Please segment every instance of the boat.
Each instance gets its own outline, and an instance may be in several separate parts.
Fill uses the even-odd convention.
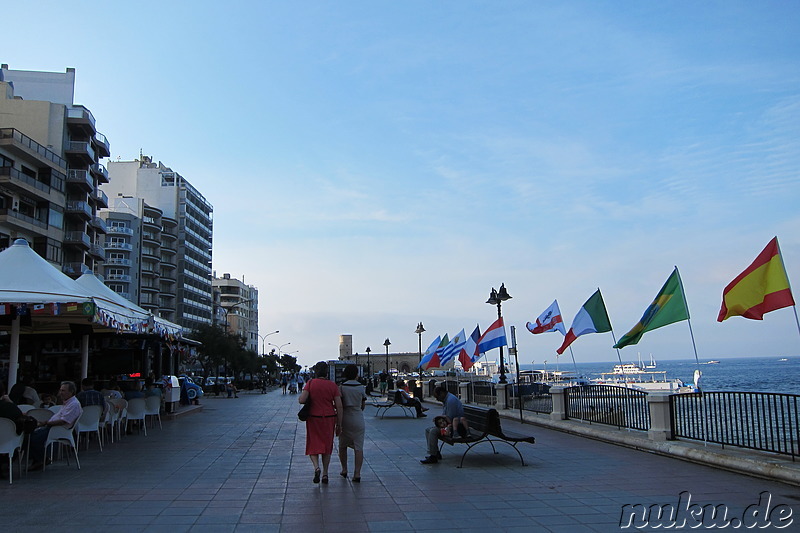
[[[718,364],[721,362],[718,360],[708,360],[710,361],[699,363],[702,364],[706,364],[704,365],[713,364]]]
[[[786,358],[781,358],[777,360],[780,362],[785,362],[789,360]]]
[[[650,354],[650,363],[644,367],[648,369],[652,369],[656,368],[656,363],[652,354]]]
[[[693,392],[694,388],[687,385],[678,378],[668,379],[665,371],[657,371],[647,370],[633,363],[625,363],[614,366],[611,372],[601,373],[599,379],[592,380],[591,384],[621,386],[651,392],[667,392],[678,393]]]

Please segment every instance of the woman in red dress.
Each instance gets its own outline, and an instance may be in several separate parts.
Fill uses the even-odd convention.
[[[328,379],[329,370],[328,363],[320,362],[314,366],[315,379],[310,380],[305,386],[298,399],[301,404],[311,401],[310,414],[306,422],[306,453],[310,458],[315,470],[313,483],[328,483],[328,468],[333,450],[334,436],[340,434],[343,412],[339,387]],[[322,470],[320,470],[320,455],[322,459]]]

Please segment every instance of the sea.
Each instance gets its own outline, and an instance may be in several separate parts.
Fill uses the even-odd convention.
[[[694,359],[670,360],[657,360],[655,371],[666,371],[667,380],[677,378],[690,386],[694,381],[694,373],[698,368],[702,373],[700,384],[703,391],[771,392],[800,395],[800,356],[751,357],[720,358],[718,363],[710,363],[706,360],[701,360],[699,365]],[[585,363],[577,362],[574,366],[572,362],[562,358],[557,367],[551,364],[546,365],[548,371],[556,370],[569,371],[590,379],[599,378],[602,372],[611,372],[617,362]],[[534,370],[533,365],[520,364],[520,370]],[[543,366],[536,363],[535,370],[543,370]],[[623,359],[623,363],[633,362],[638,364],[638,361],[628,361]]]

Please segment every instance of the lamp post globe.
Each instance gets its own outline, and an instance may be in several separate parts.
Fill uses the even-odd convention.
[[[489,299],[485,303],[492,305],[496,305],[498,314],[498,319],[502,319],[502,312],[501,310],[502,302],[506,301],[512,298],[508,293],[503,283],[498,291],[492,288]],[[507,380],[505,372],[505,366],[503,345],[499,347],[500,353],[500,373],[499,382],[505,384]]]

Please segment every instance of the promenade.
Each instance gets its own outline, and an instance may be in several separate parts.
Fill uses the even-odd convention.
[[[442,462],[428,466],[418,463],[425,456],[424,433],[440,404],[425,403],[430,409],[428,419],[405,419],[399,409],[391,409],[385,419],[375,419],[373,407],[366,406],[367,438],[361,484],[340,478],[338,458],[332,458],[329,485],[312,484],[312,467],[304,452],[305,426],[297,421],[297,395],[242,393],[239,399],[205,397],[202,411],[163,422],[164,428],[149,429],[147,437],[135,433],[99,452],[95,443],[80,452],[81,471],[61,460],[43,472],[32,472],[9,485],[0,481],[0,521],[3,531],[160,532],[296,532],[429,531],[618,532],[623,504],[677,505],[681,492],[690,492],[693,504],[727,506],[728,518],[741,516],[747,507],[759,503],[759,493],[770,492],[772,506],[791,513],[792,523],[781,531],[800,531],[800,487],[750,477],[540,427],[504,420],[503,425],[536,435],[536,445],[519,445],[528,465],[521,468],[517,454],[505,445],[498,445],[498,456],[485,444],[470,452],[462,469],[456,468],[464,447],[444,447]]]

